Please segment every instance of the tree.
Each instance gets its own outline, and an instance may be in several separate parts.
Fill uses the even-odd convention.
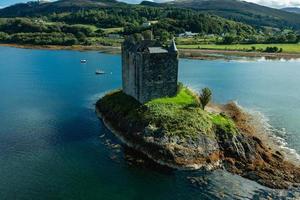
[[[234,44],[232,43],[236,42],[236,37],[232,35],[226,35],[223,39],[222,43],[225,44]]]
[[[204,88],[203,87],[202,92],[200,95],[200,100],[199,98],[201,105],[202,109],[204,110],[207,104],[211,101],[212,95],[212,93],[210,89],[208,88]]]
[[[166,31],[162,31],[159,37],[161,43],[166,44],[169,39],[171,39],[171,34],[170,33]]]
[[[278,47],[274,46],[276,47],[266,47],[265,52],[270,53],[274,53],[279,52],[279,51]]]
[[[9,35],[7,33],[1,32],[0,33],[0,41],[3,41],[1,42],[6,41],[9,39]]]

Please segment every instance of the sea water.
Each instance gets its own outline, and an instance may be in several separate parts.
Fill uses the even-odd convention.
[[[88,52],[21,49],[5,47],[0,47],[0,199],[20,199],[24,200],[47,199],[137,199],[173,199],[256,199],[260,198],[295,199],[299,198],[299,189],[283,190],[272,190],[254,182],[220,170],[212,172],[189,172],[166,170],[132,162],[125,147],[119,146],[120,142],[105,127],[95,114],[94,104],[104,93],[121,87],[121,64],[119,55],[104,54],[93,51]],[[300,61],[268,61],[264,60],[248,61],[207,61],[180,59],[179,80],[196,91],[209,86],[213,92],[213,102],[224,103],[233,100],[243,107],[259,114],[271,128],[273,134],[281,140],[283,145],[295,155],[300,152]],[[105,70],[106,75],[95,75],[95,70]],[[87,59],[87,64],[80,63],[80,59]]]

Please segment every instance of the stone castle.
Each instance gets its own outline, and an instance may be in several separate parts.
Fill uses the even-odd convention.
[[[122,80],[123,92],[137,99],[141,104],[156,98],[175,96],[177,92],[178,70],[178,50],[173,39],[169,48],[163,48],[158,44],[156,40],[141,40],[136,42],[125,41],[122,46]]]

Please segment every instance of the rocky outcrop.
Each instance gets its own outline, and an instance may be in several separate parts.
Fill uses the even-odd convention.
[[[260,134],[255,126],[251,125],[251,120],[252,116],[244,112],[234,103],[229,103],[221,108],[224,112],[232,118],[235,122],[242,134],[238,136],[235,140],[224,138],[225,133],[219,133],[217,132],[219,144],[224,156],[223,162],[226,169],[231,172],[245,177],[272,188],[287,188],[293,186],[300,186],[300,167],[288,161],[283,154],[275,149],[273,149],[266,145],[268,143],[259,138]]]
[[[102,112],[97,109],[97,113],[107,127],[126,145],[136,150],[141,152],[158,164],[162,164],[171,168],[189,170],[202,169],[211,170],[220,167],[220,156],[221,156],[217,140],[214,138],[209,138],[200,136],[196,139],[182,139],[176,136],[170,137],[157,134],[157,128],[155,127],[148,126],[143,130],[135,132],[120,131],[120,127],[124,126],[120,120],[117,126],[116,123],[112,123],[113,116],[104,115]],[[128,126],[133,126],[132,124],[128,124]]]
[[[176,169],[193,170],[199,169],[212,170],[218,168],[224,168],[231,172],[258,182],[263,185],[273,188],[287,188],[293,186],[297,186],[300,181],[300,168],[285,160],[283,154],[266,146],[262,140],[257,136],[256,129],[250,123],[250,116],[245,113],[237,106],[233,102],[224,106],[216,106],[218,111],[234,120],[239,132],[238,134],[234,134],[226,129],[215,127],[214,134],[207,135],[203,134],[196,134],[198,137],[188,137],[168,136],[162,133],[160,127],[135,121],[128,121],[123,119],[122,115],[106,108],[97,102],[97,111],[98,115],[109,129],[126,145],[142,153],[157,163]]]

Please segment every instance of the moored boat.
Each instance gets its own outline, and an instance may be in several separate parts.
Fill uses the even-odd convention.
[[[105,71],[101,70],[96,70],[95,74],[98,75],[105,74]]]

